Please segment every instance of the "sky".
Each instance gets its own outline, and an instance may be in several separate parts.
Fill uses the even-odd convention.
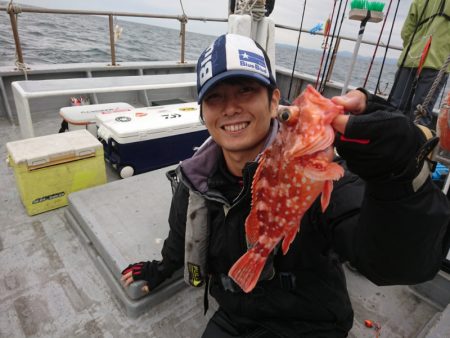
[[[13,3],[24,5],[29,5],[49,8],[125,12],[173,15],[182,15],[180,0],[75,0],[20,0]],[[303,25],[303,29],[310,29],[320,23],[324,24],[327,18],[331,17],[335,0],[275,0],[275,7],[271,16],[275,23],[298,28],[300,26],[303,9],[306,3],[305,14]],[[181,0],[186,16],[224,18],[228,17],[228,0]],[[392,2],[380,42],[387,43],[396,6],[399,1],[400,3],[390,44],[399,47],[403,46],[400,36],[400,31],[409,8],[411,0],[386,0],[384,11],[385,16],[390,1]],[[201,21],[189,21],[186,29],[193,32],[214,35],[226,34],[227,28],[226,23],[208,23]],[[349,5],[345,10],[346,15],[341,31],[341,35],[346,37],[357,38],[360,22],[348,19]],[[277,28],[275,35],[277,43],[296,45],[298,37],[297,32]],[[377,42],[383,23],[373,23],[368,22],[363,38],[363,40]],[[143,19],[127,18],[127,20],[135,20],[154,25],[178,29],[180,25],[177,20]],[[320,49],[322,41],[320,37],[302,33],[300,42],[302,47]],[[359,51],[360,55],[372,55],[374,48],[363,44]],[[340,50],[353,51],[354,43],[343,41],[340,46]],[[340,2],[336,1],[335,16]],[[342,8],[346,2],[342,1]]]

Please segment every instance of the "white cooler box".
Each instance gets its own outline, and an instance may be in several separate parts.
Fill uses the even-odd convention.
[[[205,141],[209,135],[204,125],[200,122],[199,107],[197,102],[148,107],[136,109],[127,112],[106,114],[97,114],[96,118],[98,138],[103,142],[105,158],[119,174],[123,178],[164,167],[176,163],[193,155],[195,148],[200,146]]]
[[[70,131],[80,129],[86,129],[96,137],[96,131],[95,118],[97,114],[107,114],[117,112],[129,111],[135,108],[128,103],[120,102],[114,102],[116,103],[97,104],[65,107],[61,108],[59,113],[63,119],[59,133],[69,130]]]

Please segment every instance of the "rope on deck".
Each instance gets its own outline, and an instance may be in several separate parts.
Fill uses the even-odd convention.
[[[238,0],[235,5],[235,9],[234,13],[237,14],[244,14],[251,15],[254,20],[259,21],[263,19],[265,15],[266,11],[265,6],[266,1],[264,0]]]
[[[434,95],[436,90],[444,75],[447,69],[450,64],[450,54],[449,54],[446,61],[440,69],[423,103],[418,105],[417,106],[415,112],[415,117],[414,122],[417,123],[419,122],[421,118],[426,117],[428,113],[427,108],[430,102]]]

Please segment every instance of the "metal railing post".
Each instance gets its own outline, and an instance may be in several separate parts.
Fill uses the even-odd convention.
[[[17,14],[14,5],[13,6],[11,2],[8,6],[8,7],[7,11],[10,17],[11,25],[12,28],[15,45],[17,57],[17,61],[22,64],[24,63],[23,60],[22,50],[21,47],[19,35],[17,24],[16,15]]]
[[[108,15],[109,19],[109,29],[110,41],[111,59],[111,66],[116,66],[115,47],[114,29],[113,25],[114,25],[113,21],[113,17],[112,15]]]
[[[180,17],[180,26],[181,46],[181,50],[180,63],[185,63],[185,42],[187,17],[184,15]]]
[[[58,14],[90,15],[107,16],[109,17],[110,42],[112,65],[116,65],[115,44],[113,21],[113,16],[151,18],[175,20],[180,21],[181,51],[181,63],[185,63],[186,24],[189,18],[185,15],[179,16],[171,15],[149,14],[141,13],[119,12],[98,11],[76,10],[66,10],[42,8],[35,8],[23,7],[19,9],[18,7],[10,4],[5,8],[4,6],[0,6],[0,12],[4,11],[9,14],[16,47],[17,58],[18,62],[23,63],[23,59],[21,46],[17,26],[17,19],[15,15],[18,13],[35,13]],[[189,20],[207,22],[227,22],[227,18],[220,18],[200,17],[190,16]],[[277,24],[274,26],[277,28],[295,31],[298,31],[298,28]],[[339,39],[349,41],[355,41],[354,37],[342,36]],[[389,48],[402,51],[402,47],[396,46],[386,46]],[[373,42],[364,40],[363,43],[370,45],[377,45]],[[302,29],[302,32],[309,33],[309,31]],[[317,33],[317,35],[324,35],[321,33]]]

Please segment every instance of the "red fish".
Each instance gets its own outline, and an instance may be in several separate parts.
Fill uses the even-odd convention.
[[[282,250],[285,255],[299,230],[302,217],[321,192],[321,206],[323,211],[327,208],[333,187],[332,180],[336,180],[343,176],[344,171],[342,167],[332,161],[334,154],[333,148],[334,132],[330,124],[337,115],[343,113],[343,107],[320,95],[312,86],[308,86],[304,92],[293,101],[293,106],[285,107],[279,110],[278,118],[281,123],[280,130],[272,145],[265,150],[261,156],[254,178],[252,188],[252,208],[246,220],[245,227],[248,244],[250,248],[230,269],[229,276],[246,292],[250,292],[255,286],[264,267],[266,260],[278,243],[282,240]]]

